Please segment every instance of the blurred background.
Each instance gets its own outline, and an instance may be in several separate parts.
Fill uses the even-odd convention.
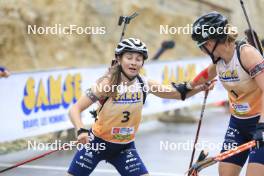
[[[31,0],[0,0],[0,14],[1,18],[0,25],[0,58],[1,64],[13,71],[36,70],[46,68],[89,66],[109,63],[114,56],[114,49],[120,37],[121,31],[121,27],[117,25],[119,16],[122,15],[130,15],[136,11],[141,15],[132,21],[126,31],[126,37],[134,36],[142,39],[147,45],[150,52],[150,56],[153,56],[162,41],[169,39],[177,41],[177,47],[164,54],[161,60],[170,59],[174,60],[182,57],[191,56],[199,56],[201,53],[190,39],[190,35],[164,34],[160,35],[160,25],[167,25],[171,27],[185,26],[192,23],[198,16],[210,11],[218,11],[228,16],[231,24],[238,27],[240,34],[248,27],[238,0],[231,1],[227,0],[220,1],[214,0],[162,0],[144,1],[134,0],[130,1],[106,0]],[[63,26],[68,26],[72,24],[79,26],[104,26],[106,33],[102,35],[80,35],[76,34],[68,35],[44,35],[28,34],[27,29],[27,25],[46,26],[53,26],[60,23]],[[245,0],[246,7],[253,27],[261,38],[264,38],[263,28],[264,24],[263,17],[264,0]]]
[[[170,33],[166,34],[160,32],[161,26],[166,26],[170,28],[184,27],[192,24],[195,19],[201,15],[211,11],[217,11],[227,16],[231,24],[237,27],[240,39],[244,38],[244,30],[249,29],[240,4],[238,0],[148,0],[142,1],[134,0],[7,0],[0,0],[0,66],[4,66],[12,73],[8,79],[2,78],[0,82],[1,88],[0,118],[2,126],[9,125],[8,119],[15,120],[26,115],[21,112],[21,108],[12,106],[16,99],[8,98],[12,94],[11,87],[17,87],[19,81],[24,80],[18,94],[25,95],[23,92],[26,79],[32,77],[36,80],[45,80],[48,76],[60,74],[60,70],[74,75],[80,72],[83,81],[97,78],[97,74],[86,74],[95,67],[102,68],[100,73],[105,71],[114,57],[114,50],[120,38],[122,27],[118,26],[119,15],[129,16],[136,11],[140,15],[131,21],[126,30],[125,37],[133,37],[138,38],[145,42],[149,50],[150,59],[154,56],[160,48],[162,41],[175,41],[175,47],[163,53],[155,65],[146,66],[148,73],[154,73],[161,69],[160,77],[151,76],[164,83],[170,80],[179,80],[179,75],[171,76],[166,81],[166,73],[170,74],[166,65],[171,65],[176,68],[175,64],[181,64],[183,59],[192,62],[197,58],[201,60],[202,66],[211,62],[196,46],[189,34]],[[161,150],[160,144],[167,141],[171,144],[186,142],[193,142],[201,109],[203,94],[192,100],[197,103],[188,102],[180,106],[178,102],[176,108],[160,112],[155,112],[160,107],[151,108],[151,102],[147,103],[146,107],[155,113],[145,113],[136,144],[138,149],[151,175],[175,176],[184,175],[190,161],[191,149],[185,150]],[[44,152],[27,150],[27,141],[50,142],[59,139],[63,142],[76,139],[72,126],[65,129],[61,128],[51,131],[43,131],[35,135],[24,135],[27,137],[15,137],[9,140],[0,140],[0,170],[20,161],[26,160]],[[205,141],[221,145],[229,119],[228,106],[225,101],[227,97],[212,93],[209,97],[209,101],[205,114],[204,126],[201,130],[201,141]],[[34,175],[64,175],[75,151],[61,151],[5,173],[3,175],[15,175],[26,176],[30,173]],[[245,5],[253,28],[257,33],[260,39],[264,40],[264,0],[244,0]],[[81,27],[92,27],[95,34],[79,34],[75,31],[71,34],[34,34],[29,31],[29,26],[43,27],[66,26],[75,25]],[[102,162],[92,175],[118,175],[113,167]],[[204,170],[203,175],[217,175],[217,165]],[[6,112],[7,108],[16,113],[16,117],[11,117]],[[219,153],[219,147],[211,150],[211,155]],[[11,127],[10,136],[15,135],[16,128]],[[163,100],[163,107],[176,102],[167,102]],[[63,109],[66,113],[74,101],[70,105]],[[194,62],[199,69],[199,60]],[[9,131],[2,131],[2,135],[8,133]],[[77,70],[69,70],[73,67]],[[190,79],[190,75],[184,76]],[[218,101],[214,99],[222,97]],[[217,87],[218,91],[223,89]]]

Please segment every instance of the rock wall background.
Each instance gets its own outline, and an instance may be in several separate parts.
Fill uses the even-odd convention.
[[[121,15],[129,15],[138,10],[141,15],[131,22],[126,32],[126,36],[133,36],[142,39],[148,46],[150,53],[152,57],[164,39],[172,39],[176,41],[176,48],[165,53],[161,59],[175,59],[187,56],[193,56],[202,55],[190,38],[190,35],[170,35],[160,34],[160,25],[179,26],[185,26],[192,23],[196,17],[206,12],[213,10],[217,10],[229,16],[231,23],[238,27],[241,34],[247,26],[242,10],[240,6],[239,0],[224,0],[220,1],[214,0],[147,0],[143,1],[137,0],[110,0],[9,0],[0,0],[0,65],[4,65],[12,71],[37,70],[40,69],[64,67],[83,67],[105,63],[109,63],[114,55],[114,49],[121,33],[121,27],[117,26],[118,17]],[[44,26],[53,26],[60,23],[63,26],[68,26],[72,24],[79,26],[102,26],[106,27],[106,34],[102,35],[80,35],[76,34],[68,35],[42,35],[28,34],[27,29],[28,25]],[[247,9],[253,26],[259,34],[260,38],[264,38],[264,33],[263,29],[264,23],[264,0],[244,0]]]

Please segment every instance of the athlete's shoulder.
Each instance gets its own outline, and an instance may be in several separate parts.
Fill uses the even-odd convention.
[[[257,49],[252,46],[247,44],[248,45],[244,45],[241,49],[241,53],[240,54],[241,60],[246,69],[250,69],[253,66],[257,64],[262,61],[263,61],[263,57]]]
[[[107,97],[107,96],[110,92],[108,91],[112,91],[111,81],[111,77],[107,76],[104,76],[100,78],[91,86],[93,92],[99,97]]]
[[[111,84],[111,76],[106,75],[102,77],[97,80],[96,83],[98,85],[102,85],[106,86]]]
[[[256,52],[257,51],[252,45],[248,44],[243,44],[241,47],[241,53],[244,54],[251,53],[252,52]]]

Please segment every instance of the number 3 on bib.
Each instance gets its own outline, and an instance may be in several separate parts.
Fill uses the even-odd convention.
[[[130,112],[128,111],[124,111],[123,114],[123,120],[122,118],[121,122],[124,123],[128,121],[129,121]]]

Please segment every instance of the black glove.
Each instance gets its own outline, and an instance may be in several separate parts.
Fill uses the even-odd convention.
[[[177,84],[173,82],[171,83],[174,88],[181,94],[181,99],[184,100],[185,100],[186,96],[187,93],[192,90],[192,88],[190,84],[191,83],[188,83],[186,82]]]
[[[256,126],[256,130],[253,136],[253,138],[256,142],[256,148],[263,147],[264,145],[264,123],[258,123]]]
[[[77,132],[77,136],[78,136],[83,133],[88,133],[88,135],[90,131],[88,129],[80,128]]]

